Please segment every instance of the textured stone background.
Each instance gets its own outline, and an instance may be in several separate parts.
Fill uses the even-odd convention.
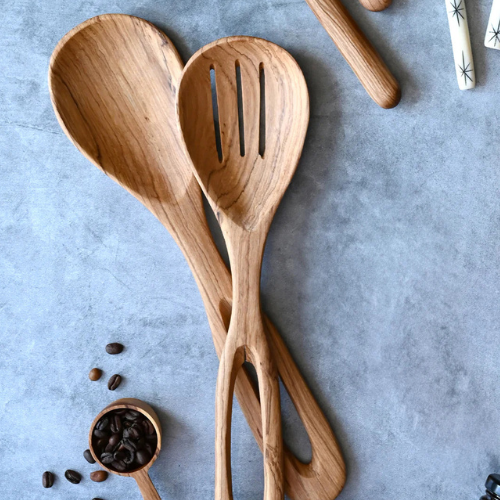
[[[499,166],[498,157],[500,53],[482,47],[491,0],[467,0],[478,83],[477,90],[462,93],[457,89],[444,2],[396,0],[386,13],[368,13],[354,0],[347,1],[353,14],[384,56],[402,84],[404,97],[399,107],[387,112],[373,104],[303,0],[85,0],[41,2],[0,0],[0,495],[2,499],[140,499],[132,480],[116,477],[99,486],[87,479],[92,467],[83,460],[88,426],[96,413],[117,396],[136,396],[157,407],[164,426],[164,451],[150,473],[163,499],[205,499],[213,497],[214,397],[217,363],[202,303],[188,266],[168,233],[143,206],[84,159],[61,132],[53,113],[47,90],[47,62],[58,40],[75,25],[99,13],[120,12],[141,16],[157,24],[171,37],[185,60],[202,45],[225,35],[245,34],[265,37],[289,49],[303,68],[311,94],[311,122],[303,158],[273,226],[265,256],[263,291],[265,308],[274,319],[337,434],[346,457],[349,478],[340,500],[415,498],[469,500],[479,497],[487,474],[500,469],[499,300],[500,247]],[[234,421],[235,498],[245,500],[262,497],[261,457],[238,409]],[[286,437],[302,458],[311,453],[289,404],[284,402]],[[112,358],[103,352],[107,341],[121,341],[128,347],[122,356]],[[112,395],[104,382],[113,372],[123,373],[126,382]],[[78,487],[62,478],[65,468],[76,468],[87,477]],[[59,476],[53,490],[42,490],[41,473],[48,468]],[[90,384],[86,373],[95,365],[105,369],[104,381]]]

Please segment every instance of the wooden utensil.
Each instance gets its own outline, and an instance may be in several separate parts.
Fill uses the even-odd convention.
[[[360,3],[367,9],[374,12],[382,11],[390,6],[392,2],[392,0],[360,0]]]
[[[54,109],[62,128],[75,145],[88,159],[142,202],[168,230],[185,255],[198,285],[207,313],[217,353],[220,357],[225,341],[231,312],[232,292],[231,276],[214,244],[205,216],[200,188],[192,172],[190,162],[180,146],[182,139],[177,127],[175,100],[183,64],[172,42],[158,29],[143,19],[125,15],[111,14],[89,19],[69,32],[58,44],[51,58],[49,73],[49,88]],[[278,332],[269,320],[264,319],[279,373],[309,436],[313,459],[307,464],[300,462],[289,449],[285,449],[285,475],[287,495],[294,500],[333,500],[342,490],[346,478],[344,461],[332,430]],[[245,369],[238,374],[235,390],[240,405],[258,444],[262,448],[260,405],[255,385]]]
[[[160,420],[154,410],[146,403],[140,400],[132,398],[125,398],[117,400],[110,404],[100,412],[94,420],[90,428],[89,435],[89,448],[93,457],[100,467],[113,474],[134,478],[138,485],[142,495],[145,500],[161,500],[161,499],[150,478],[148,472],[160,453],[161,447],[161,437],[162,433]],[[96,452],[93,442],[93,432],[98,421],[106,414],[112,411],[120,409],[129,409],[137,411],[143,414],[153,425],[157,434],[157,447],[150,461],[145,465],[135,470],[123,473],[109,468],[100,461],[100,455]]]
[[[310,7],[354,72],[372,99],[383,108],[393,108],[399,103],[401,96],[400,86],[378,53],[363,33],[340,0],[305,0]]]
[[[216,412],[216,467],[215,500],[232,500],[230,441],[233,390],[237,372],[246,360],[256,368],[260,390],[264,457],[264,500],[279,500],[284,498],[280,404],[278,374],[268,345],[260,308],[260,280],[262,259],[267,235],[275,212],[294,173],[300,157],[309,121],[309,100],[306,83],[298,64],[285,50],[265,40],[248,37],[228,37],[210,44],[198,51],[186,65],[178,91],[178,114],[184,140],[198,179],[218,219],[227,244],[233,279],[233,305],[228,334],[221,359],[217,383]],[[214,72],[216,103],[212,100],[211,72]]]

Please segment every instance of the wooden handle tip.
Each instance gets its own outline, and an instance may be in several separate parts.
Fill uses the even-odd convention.
[[[360,0],[360,3],[367,9],[373,12],[378,12],[384,10],[390,6],[392,2],[392,0]]]

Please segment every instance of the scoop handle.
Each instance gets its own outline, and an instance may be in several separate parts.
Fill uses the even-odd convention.
[[[382,11],[390,6],[392,2],[392,0],[360,0],[360,3],[367,9],[374,12]]]
[[[138,485],[144,500],[162,500],[152,482],[147,470],[148,469],[144,468],[139,470],[132,474]]]
[[[261,343],[259,348],[251,350],[244,346],[239,346],[228,337],[221,357],[217,381],[216,414],[216,450],[215,463],[216,467],[215,488],[215,500],[233,500],[232,487],[231,458],[231,429],[232,407],[234,388],[237,375],[244,362],[248,360],[253,364],[257,373],[261,406],[262,449],[264,460],[264,500],[284,500],[284,481],[283,448],[281,422],[279,384],[278,373],[266,342]]]
[[[401,96],[401,91],[398,83],[380,56],[343,5],[340,0],[305,0],[308,4],[356,75],[365,89],[373,100],[380,106],[387,109],[395,107],[399,103]]]

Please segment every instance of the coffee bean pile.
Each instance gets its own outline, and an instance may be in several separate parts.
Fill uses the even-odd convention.
[[[141,413],[130,409],[119,409],[106,413],[97,423],[93,432],[93,446],[102,463],[112,470],[119,472],[129,472],[140,468],[150,462],[156,450],[158,438],[154,427],[150,420]]]

